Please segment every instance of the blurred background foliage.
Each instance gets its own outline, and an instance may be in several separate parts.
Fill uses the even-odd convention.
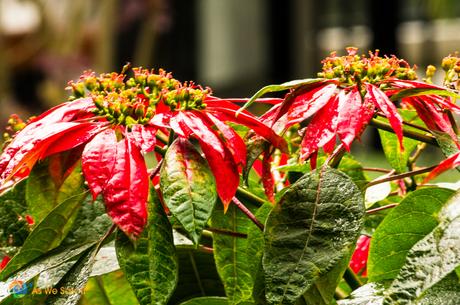
[[[63,90],[69,80],[78,78],[83,70],[91,69],[99,73],[119,70],[128,61],[134,65],[173,71],[176,78],[184,81],[192,79],[205,86],[211,86],[217,96],[248,97],[263,85],[299,78],[314,77],[320,66],[320,60],[334,50],[343,51],[345,46],[358,46],[361,52],[377,48],[384,54],[395,54],[418,66],[422,75],[428,63],[438,64],[443,56],[460,49],[460,0],[388,0],[384,1],[358,0],[185,0],[0,0],[0,126],[4,126],[9,115],[14,112],[23,117],[36,114],[66,100],[67,93]],[[368,138],[377,138],[373,132]]]

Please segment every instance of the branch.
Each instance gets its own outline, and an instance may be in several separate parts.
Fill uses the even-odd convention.
[[[366,188],[370,187],[370,186],[386,182],[391,181],[402,179],[407,177],[411,177],[417,175],[429,172],[436,168],[437,166],[436,164],[435,166],[427,167],[421,169],[408,172],[400,174],[387,177],[369,182],[365,187]]]
[[[369,210],[366,211],[366,214],[371,214],[387,209],[396,207],[399,204],[395,203],[392,203],[394,204],[390,204],[376,208]]]
[[[434,136],[431,135],[418,133],[403,127],[403,135],[406,137],[420,141],[429,144],[436,146],[439,146]],[[394,131],[390,124],[385,122],[380,121],[375,119],[370,120],[370,125],[380,129],[394,133]]]
[[[246,206],[242,203],[235,197],[233,197],[232,201],[258,228],[262,231],[264,231],[264,226]]]
[[[250,192],[244,188],[239,186],[236,193],[238,196],[239,197],[247,200],[251,203],[257,206],[260,206],[266,203],[267,201],[261,198]]]

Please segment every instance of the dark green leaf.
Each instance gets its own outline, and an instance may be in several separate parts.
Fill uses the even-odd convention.
[[[195,297],[206,296],[225,296],[225,292],[217,271],[212,252],[201,248],[196,249],[192,246],[177,246],[177,252],[179,264],[179,281],[176,289],[168,304],[174,305]]]
[[[318,278],[333,268],[347,253],[349,247],[355,243],[361,229],[364,212],[364,204],[361,192],[348,176],[332,168],[324,167],[305,175],[289,188],[280,202],[272,211],[267,221],[265,231],[265,250],[263,260],[263,266],[265,274],[267,300],[272,304],[292,304],[313,285]]]
[[[420,299],[427,290],[438,283],[449,274],[455,270],[460,264],[460,193],[456,193],[441,210],[438,215],[439,225],[411,248],[407,255],[406,262],[393,282],[384,300],[384,304],[409,304]]]
[[[245,140],[247,148],[246,164],[243,168],[242,175],[244,183],[248,185],[249,174],[254,163],[259,157],[262,153],[264,151],[269,147],[269,143],[263,138],[259,136],[252,132],[250,132]]]
[[[333,303],[334,294],[337,286],[341,280],[344,273],[348,266],[352,252],[352,247],[350,247],[348,251],[348,255],[346,255],[341,259],[337,263],[332,269],[325,274],[320,276],[311,287],[303,296],[307,303],[307,304],[324,305],[329,305]]]
[[[396,207],[389,213],[376,230],[372,238],[368,263],[368,276],[370,281],[374,282],[394,279],[404,263],[407,253],[412,247],[417,242],[437,226],[438,223],[437,214],[454,192],[452,190],[440,188],[423,188],[408,194],[406,198]]]
[[[398,172],[405,172],[407,169],[407,164],[409,159],[412,152],[417,146],[420,142],[406,137],[403,138],[404,151],[402,151],[400,146],[398,140],[397,136],[393,133],[379,129],[379,133],[382,145],[386,158],[391,166],[393,168]],[[424,122],[420,119],[415,111],[405,110],[399,110],[399,112],[404,121],[418,125],[424,127]],[[414,131],[419,131],[412,127],[406,126],[406,129]]]
[[[37,224],[48,215],[49,212],[62,202],[81,193],[81,186],[84,180],[80,167],[77,167],[65,180],[62,184],[56,185],[50,173],[50,167],[47,161],[45,161],[35,166],[27,180],[26,193],[26,199],[29,211]]]
[[[180,304],[183,305],[229,305],[229,303],[227,299],[222,297],[201,297],[199,298],[195,298],[182,303]]]
[[[319,78],[315,78],[317,79],[308,79],[294,80],[280,84],[274,85],[269,85],[264,87],[258,91],[257,91],[255,95],[251,97],[251,99],[244,105],[242,106],[240,111],[247,109],[249,106],[259,98],[268,93],[283,91],[291,89],[293,89],[306,85],[308,85],[320,82],[324,80],[325,79]]]
[[[117,234],[116,247],[118,259],[121,267],[125,273],[127,279],[133,288],[140,305],[155,304],[166,304],[168,300],[171,296],[176,286],[178,278],[178,264],[173,239],[172,229],[163,207],[156,194],[156,192],[152,187],[148,206],[149,216],[148,223],[138,240],[136,240],[134,245],[129,238],[120,231]]]
[[[211,215],[217,198],[215,179],[206,161],[195,149],[192,144],[185,140],[177,139],[169,148],[164,158],[160,173],[160,184],[164,201],[174,217],[180,222],[193,241],[198,244],[203,229]]]
[[[88,193],[83,189],[83,184],[76,186],[79,192],[75,191],[76,195],[67,199],[54,208],[36,227],[29,235],[20,251],[16,254],[1,273],[1,278],[4,279],[12,273],[38,257],[57,247],[66,236],[71,228],[81,206],[83,200]]]
[[[84,294],[79,305],[137,305],[139,304],[131,288],[122,271],[117,271],[99,276],[90,278],[86,285]]]
[[[113,223],[110,217],[105,213],[105,205],[100,196],[93,202],[91,195],[88,195],[85,199],[76,219],[73,227],[63,242],[63,244],[81,244],[99,240],[107,231]]]
[[[26,180],[18,184],[0,197],[0,247],[9,246],[13,246],[17,247],[22,246],[29,233],[29,226],[24,217],[25,217],[27,207],[25,200],[25,188]]]
[[[253,280],[250,271],[250,264],[254,263],[251,257],[250,262],[246,252],[248,245],[248,239],[239,237],[219,234],[213,234],[213,239],[214,257],[218,272],[224,285],[227,297],[230,304],[240,304],[252,299],[252,294]],[[216,228],[228,230],[241,233],[246,233],[252,230],[259,230],[234,204],[230,205],[226,213],[224,214],[222,205],[218,204],[213,214],[211,220],[211,225]]]
[[[79,247],[78,248],[72,247],[65,248],[60,251],[56,251],[56,252],[43,257],[38,260],[32,264],[26,267],[11,277],[5,282],[0,283],[0,290],[4,291],[13,280],[18,280],[23,282],[27,282],[29,281],[39,274],[43,272],[60,266],[68,262],[72,262],[74,263],[78,260],[78,256],[83,252],[93,245],[95,244],[94,243],[86,244]],[[10,294],[0,295],[0,301],[1,301]]]
[[[73,267],[59,283],[56,287],[59,293],[51,295],[45,302],[46,305],[76,305],[84,291],[84,288],[88,280],[91,273],[95,258],[99,249],[99,244],[97,244],[83,255]]]

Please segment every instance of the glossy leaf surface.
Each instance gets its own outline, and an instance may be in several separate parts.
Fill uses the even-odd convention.
[[[265,250],[263,260],[263,265],[265,276],[267,301],[271,304],[294,304],[297,299],[310,288],[321,275],[329,271],[342,258],[346,255],[349,246],[353,246],[360,232],[364,210],[364,205],[362,194],[349,177],[342,173],[330,168],[322,168],[305,175],[289,188],[279,203],[272,211],[266,223],[265,236]]]
[[[205,159],[200,156],[191,143],[183,139],[177,139],[169,148],[164,158],[160,174],[160,185],[164,201],[172,214],[181,224],[188,233],[195,244],[198,244],[203,229],[212,213],[217,197],[214,177]]]
[[[368,264],[368,275],[370,281],[376,281],[391,280],[395,278],[401,268],[404,264],[407,253],[415,244],[437,226],[438,222],[436,215],[454,192],[451,190],[439,188],[427,188],[414,191],[406,196],[402,202],[391,211],[377,228],[375,232],[371,243]]]
[[[157,197],[156,191],[152,189],[149,204],[149,222],[146,229],[134,244],[127,236],[120,232],[117,234],[116,247],[119,263],[125,274],[127,279],[134,291],[138,300],[141,305],[162,304],[166,304],[168,300],[171,296],[176,286],[178,278],[178,264],[173,240],[172,229],[161,203]]]
[[[439,223],[433,230],[411,248],[407,255],[406,261],[396,278],[391,285],[383,303],[386,304],[409,304],[420,299],[426,291],[441,281],[452,272],[454,272],[456,267],[460,265],[460,236],[458,233],[460,230],[460,194],[456,193],[441,210],[438,215]]]

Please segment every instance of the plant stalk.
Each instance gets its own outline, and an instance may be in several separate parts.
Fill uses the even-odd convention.
[[[246,206],[242,203],[235,197],[233,197],[232,201],[258,228],[262,231],[264,231],[264,226]]]
[[[427,167],[421,169],[408,172],[400,174],[387,177],[369,182],[365,187],[366,188],[371,187],[369,186],[375,185],[386,182],[391,181],[402,179],[407,177],[411,177],[417,175],[429,172],[436,168],[437,166],[436,164],[435,166]]]
[[[439,146],[434,136],[431,135],[418,133],[403,127],[403,135],[406,137],[420,141],[429,144],[436,146]],[[375,119],[370,120],[370,125],[380,129],[394,133],[394,131],[390,124],[385,122],[380,121]]]
[[[361,281],[356,274],[352,271],[350,267],[348,267],[345,272],[343,278],[350,287],[353,290],[355,290],[363,285]]]
[[[244,188],[239,186],[236,193],[238,196],[239,197],[249,201],[251,203],[257,206],[260,206],[266,203],[267,202],[263,199],[250,192]]]

